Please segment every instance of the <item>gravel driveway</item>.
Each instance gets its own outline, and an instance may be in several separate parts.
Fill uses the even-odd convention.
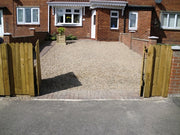
[[[140,86],[140,79],[141,65],[142,57],[138,54],[134,52],[129,49],[124,45],[118,42],[103,42],[91,40],[79,40],[74,43],[69,44],[65,46],[55,45],[43,56],[41,57],[42,83],[41,92],[40,90],[41,96],[38,98],[78,99],[113,99],[117,99],[123,97],[138,97]]]

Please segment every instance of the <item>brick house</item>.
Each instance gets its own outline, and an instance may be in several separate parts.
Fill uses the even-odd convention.
[[[23,36],[27,36],[32,35],[32,30],[34,29],[42,39],[46,37],[49,32],[51,34],[56,31],[58,27],[66,27],[66,35],[72,34],[80,38],[89,38],[101,41],[118,41],[121,33],[126,33],[133,32],[133,36],[137,38],[146,39],[150,36],[155,36],[159,37],[158,40],[159,43],[175,44],[180,44],[180,0],[120,0],[55,0],[10,0],[6,1],[1,0],[0,9],[0,36],[12,35],[14,37]]]

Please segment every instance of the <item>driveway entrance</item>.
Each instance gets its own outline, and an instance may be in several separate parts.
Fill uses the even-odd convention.
[[[53,46],[45,55],[41,57],[42,83],[40,94],[42,95],[39,98],[67,99],[111,99],[134,98],[139,98],[139,97],[141,66],[142,57],[138,54],[130,50],[124,45],[117,42],[102,42],[90,40],[79,40],[74,43],[63,46]]]

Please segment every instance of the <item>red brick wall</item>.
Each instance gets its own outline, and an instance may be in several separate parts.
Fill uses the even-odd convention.
[[[120,33],[120,41],[130,48],[131,42],[131,37],[130,33]]]
[[[45,38],[47,37],[48,33],[46,32],[39,32],[31,31],[31,34],[33,35],[29,36],[24,36],[16,37],[12,37],[12,35],[8,35],[4,36],[4,42],[7,43],[12,43],[10,42],[18,43],[22,43],[20,42],[26,43],[24,42],[33,43],[31,44],[35,45],[36,41],[39,40],[40,44],[43,43]]]
[[[96,29],[96,39],[100,41],[118,41],[119,39],[119,33],[122,32],[123,32],[124,20],[121,14],[122,14],[120,9],[119,12],[119,29],[117,30],[111,30],[110,27],[110,11],[112,10],[106,9],[97,9],[96,16],[97,21],[95,22],[97,22]]]
[[[149,40],[139,39],[132,39],[132,50],[138,53],[138,54],[143,55],[144,49],[143,51],[145,45],[148,49],[149,44]]]
[[[78,37],[79,38],[90,38],[91,32],[91,10],[88,9],[90,8],[86,8],[85,13],[87,13],[83,16],[83,20],[84,19],[86,20],[82,22],[82,26],[73,26],[75,27],[70,26],[66,26],[65,29],[65,34],[66,36],[71,34]],[[50,33],[53,34],[51,33],[57,32],[57,28],[59,28],[55,26],[55,15],[52,15],[52,9],[51,12],[51,18],[50,16],[51,22],[51,29]]]
[[[171,72],[170,80],[169,89],[168,93],[171,94],[180,94],[180,50],[174,50],[173,53],[172,63]]]
[[[145,45],[147,49],[149,46],[149,45],[154,44],[156,44],[156,40],[150,40],[152,39],[147,40],[147,39],[134,38],[134,33],[120,33],[120,42],[124,43],[124,44],[134,51],[141,55],[143,55],[143,50]]]

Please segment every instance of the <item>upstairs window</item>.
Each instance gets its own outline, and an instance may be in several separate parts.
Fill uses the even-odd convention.
[[[170,12],[172,13],[164,12],[162,13],[161,14],[161,27],[164,29],[180,29],[180,13],[176,13]]]
[[[56,8],[55,19],[55,25],[58,26],[82,26],[82,9],[70,9],[60,8]]]
[[[110,13],[111,21],[110,28],[113,29],[118,29],[119,25],[118,26],[119,22],[119,12],[117,11],[111,11]]]
[[[129,12],[129,30],[137,30],[138,18],[138,12]]]
[[[40,16],[39,13],[39,8],[27,7],[18,7],[17,10],[17,24],[40,24],[39,17]]]

